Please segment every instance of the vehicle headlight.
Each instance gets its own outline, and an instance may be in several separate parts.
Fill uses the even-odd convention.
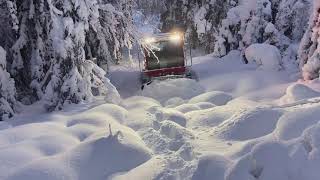
[[[178,33],[172,33],[174,34],[170,35],[170,40],[174,42],[180,42],[182,39],[182,34]]]

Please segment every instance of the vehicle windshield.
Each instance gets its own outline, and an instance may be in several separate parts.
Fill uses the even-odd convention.
[[[158,42],[156,42],[151,44],[150,46],[153,53],[151,52],[146,52],[146,61],[147,59],[146,65],[146,69],[149,70],[153,70],[166,68],[181,67],[185,65],[184,61],[183,42],[162,41]]]

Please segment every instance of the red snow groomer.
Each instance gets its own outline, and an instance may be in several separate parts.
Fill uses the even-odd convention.
[[[190,52],[190,60],[187,60],[185,50],[185,46],[184,33],[178,32],[173,32],[169,33],[162,33],[150,36],[144,39],[142,44],[144,56],[143,66],[140,65],[141,75],[142,89],[145,84],[149,84],[155,79],[160,79],[160,80],[172,78],[186,78],[197,79],[195,73],[191,69],[192,64],[191,49]]]

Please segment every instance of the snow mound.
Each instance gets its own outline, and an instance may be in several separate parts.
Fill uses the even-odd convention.
[[[229,170],[227,176],[226,174],[227,179],[231,180],[248,179],[271,180],[269,179],[276,180],[290,180],[290,170],[289,172],[290,164],[290,159],[288,149],[284,144],[277,142],[270,141],[272,142],[264,142],[255,146],[248,155],[244,156]]]
[[[277,70],[281,69],[281,56],[280,52],[276,46],[265,44],[251,44],[245,51],[245,56],[249,63],[254,63],[258,65],[261,69],[270,70]]]
[[[142,130],[142,131],[151,127],[152,127],[154,122],[157,121],[163,120],[163,114],[161,110],[160,109],[162,108],[161,104],[157,101],[151,98],[145,97],[136,96],[123,100],[122,104],[124,108],[126,108],[129,114],[126,121],[122,123],[130,127],[136,131]]]
[[[212,108],[217,106],[213,104],[208,102],[200,102],[198,103],[192,104],[197,106],[201,109],[203,109],[201,110]]]
[[[201,157],[201,159],[199,161],[198,166],[194,174],[193,175],[192,180],[212,180],[214,176],[214,178],[216,180],[224,180],[225,178],[225,172],[227,169],[231,164],[231,162],[225,158],[220,156],[214,155],[209,155],[207,156]]]
[[[205,109],[197,111],[192,111],[185,114],[186,117],[188,121],[187,122],[187,127],[196,127],[200,126],[209,127],[214,127],[219,125],[226,120],[230,118],[235,114],[240,112],[244,110],[248,106],[245,104],[241,104],[241,105],[234,103],[236,104],[228,104],[224,106],[218,106],[207,109]]]
[[[155,81],[144,89],[141,93],[142,96],[149,97],[153,98],[159,101],[163,104],[167,101],[172,98],[179,97],[183,99],[189,99],[205,92],[205,89],[194,80],[180,78],[182,79],[172,79],[161,81]]]
[[[163,119],[166,120],[172,121],[180,125],[181,126],[185,127],[187,122],[187,120],[184,114],[176,110],[172,109],[163,109]]]
[[[147,109],[151,107],[157,106],[161,106],[161,104],[156,100],[151,98],[140,96],[134,96],[127,99],[125,99],[122,103],[123,106],[127,109],[138,109],[142,108],[143,109]]]
[[[201,109],[198,105],[192,104],[185,104],[181,105],[175,108],[176,110],[181,112],[183,113],[187,113],[193,111],[201,110]]]
[[[293,103],[298,101],[312,98],[320,96],[320,92],[318,92],[312,89],[305,85],[301,84],[295,84],[291,85],[287,88],[286,93],[280,100],[280,104],[286,104]]]
[[[175,109],[183,113],[186,113],[194,111],[202,110],[211,108],[215,107],[215,105],[211,103],[207,102],[201,102],[193,104],[186,103],[188,104],[183,104],[174,108]]]
[[[168,138],[173,139],[182,139],[183,137],[184,136],[188,134],[190,135],[192,133],[189,133],[186,129],[182,127],[178,124],[174,122],[168,121],[163,121],[161,124],[160,133],[167,136]]]
[[[164,106],[168,108],[173,107],[175,107],[181,105],[185,103],[185,99],[184,101],[183,99],[179,97],[176,97],[172,98],[168,100],[164,103]]]
[[[189,103],[194,104],[194,103],[207,102],[211,103],[218,106],[224,105],[231,100],[232,100],[232,96],[226,93],[217,91],[211,91],[213,92],[208,92],[192,98],[192,99],[189,100]]]
[[[122,173],[111,178],[109,179],[116,180],[126,180],[130,179],[137,180],[143,179],[146,180],[150,180],[157,179],[157,178],[165,169],[166,164],[166,160],[165,160],[160,157],[154,157],[145,163],[141,165],[134,169],[133,169],[126,173]]]
[[[98,179],[106,179],[112,174],[130,170],[137,167],[151,158],[151,151],[149,150],[136,132],[120,123],[126,122],[128,111],[119,106],[110,104],[103,104],[79,113],[56,112],[44,116],[46,122],[27,124],[9,128],[0,131],[0,179],[16,180],[25,179],[47,179],[51,180],[64,179],[77,180]],[[26,120],[27,123],[32,120]]]
[[[174,122],[180,125],[181,126],[185,127],[186,125],[187,120],[184,114],[179,111],[178,111],[174,109],[165,108],[159,107],[152,107],[150,108],[146,111],[155,116],[155,121],[160,122],[166,120]]]
[[[127,142],[121,142],[113,136],[110,136],[106,138],[102,138],[85,143],[60,156],[57,156],[48,161],[48,159],[43,159],[32,163],[22,168],[7,178],[9,180],[32,179],[68,179],[80,180],[95,179],[102,179],[106,178],[112,174],[118,172],[127,171],[138,166],[149,159],[150,159],[150,155],[147,149]]]
[[[251,150],[235,162],[234,165],[229,168],[226,174],[226,179],[232,180],[245,179],[256,179],[267,180],[271,179],[276,180],[299,180],[303,179],[310,180],[319,179],[318,168],[320,164],[320,155],[319,150],[320,144],[319,123],[304,130],[303,134],[295,141],[284,141],[277,139],[267,138],[260,141],[252,146]]]
[[[250,109],[243,112],[237,113],[220,125],[215,129],[215,134],[222,139],[231,140],[240,140],[240,141],[253,139],[267,135],[273,132],[275,128],[278,121],[282,114],[282,112],[278,110],[274,110],[266,108],[261,108],[256,108]]]
[[[304,131],[303,136],[302,134],[303,142],[304,144],[307,151],[307,152],[317,154],[319,154],[320,150],[320,125],[318,122],[316,125],[312,126]]]
[[[312,126],[312,125],[316,124],[320,121],[319,116],[320,118],[320,105],[317,105],[313,107],[298,109],[292,112],[287,113],[282,116],[277,124],[277,129],[276,127],[275,133],[279,139],[286,140],[288,140],[300,137],[305,129]]]

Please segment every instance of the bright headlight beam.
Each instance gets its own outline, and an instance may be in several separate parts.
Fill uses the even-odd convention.
[[[180,34],[179,33],[175,33],[170,36],[170,40],[174,42],[179,42],[182,38]]]

